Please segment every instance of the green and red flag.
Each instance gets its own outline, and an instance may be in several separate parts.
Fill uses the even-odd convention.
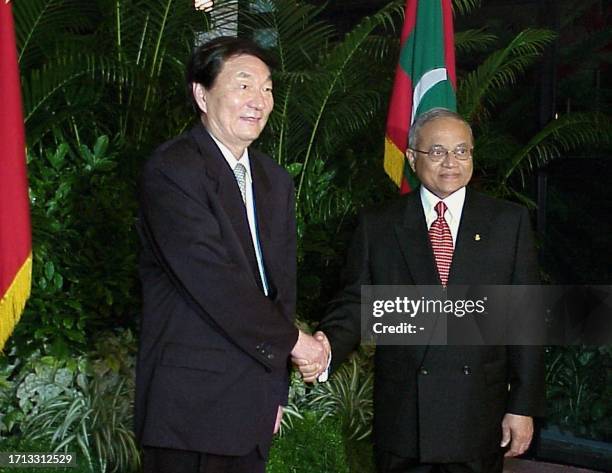
[[[408,144],[408,135],[410,127],[416,117],[426,111],[439,106],[456,111],[456,79],[452,7],[451,0],[407,0],[405,11],[405,18],[401,36],[401,47],[388,114],[386,132],[384,166],[386,172],[403,193],[409,192],[415,187],[416,179],[412,176],[404,154]]]
[[[26,167],[24,126],[16,46],[11,4],[4,0],[0,0],[0,175],[0,351],[12,332],[21,315],[30,292],[31,282],[32,254],[28,190]]]

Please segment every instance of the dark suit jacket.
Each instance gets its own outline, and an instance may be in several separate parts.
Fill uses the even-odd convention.
[[[502,416],[507,412],[531,416],[541,414],[543,406],[543,373],[542,352],[539,348],[494,346],[378,346],[375,356],[374,421],[374,442],[377,449],[405,457],[420,458],[422,462],[443,462],[468,461],[499,450]],[[360,285],[439,285],[440,281],[429,239],[419,192],[413,192],[382,209],[363,213],[348,254],[344,289],[331,304],[331,309],[318,328],[327,334],[332,347],[332,370],[347,357],[360,341]],[[491,285],[534,284],[538,282],[537,262],[527,211],[520,206],[483,195],[468,189],[462,215],[449,278],[449,285],[487,284]]]
[[[161,146],[147,162],[142,173],[139,230],[143,246],[140,267],[144,303],[137,371],[135,418],[137,438],[144,445],[230,455],[244,455],[258,446],[265,456],[271,441],[278,406],[287,400],[289,353],[297,340],[298,332],[293,324],[295,305],[296,245],[293,183],[289,175],[270,158],[253,150],[249,150],[261,245],[267,278],[271,290],[268,298],[263,293],[245,209],[235,177],[216,144],[202,125],[198,124],[192,130]]]

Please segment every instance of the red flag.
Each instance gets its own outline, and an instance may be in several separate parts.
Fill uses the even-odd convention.
[[[387,173],[403,193],[411,191],[413,185],[409,181],[404,153],[408,145],[408,136],[410,127],[416,117],[431,108],[440,107],[456,110],[455,91],[456,87],[453,24],[451,0],[406,0],[405,19],[401,37],[401,51],[396,71],[395,80],[389,107],[386,132],[384,165]]]
[[[26,169],[24,127],[16,47],[11,4],[4,0],[0,0],[0,192],[0,349],[2,349],[20,317],[30,292],[32,260],[28,188]]]

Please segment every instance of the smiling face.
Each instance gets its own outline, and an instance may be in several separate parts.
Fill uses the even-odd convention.
[[[194,83],[192,87],[195,99],[202,112],[202,120],[207,129],[221,142],[231,150],[235,157],[240,158],[245,148],[249,146],[261,133],[273,108],[272,82],[269,68],[265,63],[255,56],[247,55],[239,55],[228,58],[224,63],[212,87],[207,90],[202,84]]]
[[[461,188],[467,185],[471,178],[473,170],[473,163],[471,158],[464,161],[457,160],[453,153],[449,152],[447,156],[439,162],[434,162],[425,154],[408,150],[407,155],[410,165],[423,185],[440,199],[444,199]],[[474,146],[470,130],[466,124],[454,118],[446,117],[440,117],[425,124],[420,130],[417,139],[416,149],[427,151],[435,147],[442,147],[449,151],[462,146],[470,149]]]

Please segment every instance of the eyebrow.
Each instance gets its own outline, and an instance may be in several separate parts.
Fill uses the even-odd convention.
[[[240,78],[252,78],[253,76],[253,75],[247,72],[241,71],[237,73],[237,77]],[[265,79],[271,81],[272,81],[272,76],[270,75]]]
[[[455,146],[455,147],[464,146],[468,146],[470,145],[466,142],[462,142],[456,145]],[[446,147],[443,144],[435,143],[430,146],[434,147]]]

